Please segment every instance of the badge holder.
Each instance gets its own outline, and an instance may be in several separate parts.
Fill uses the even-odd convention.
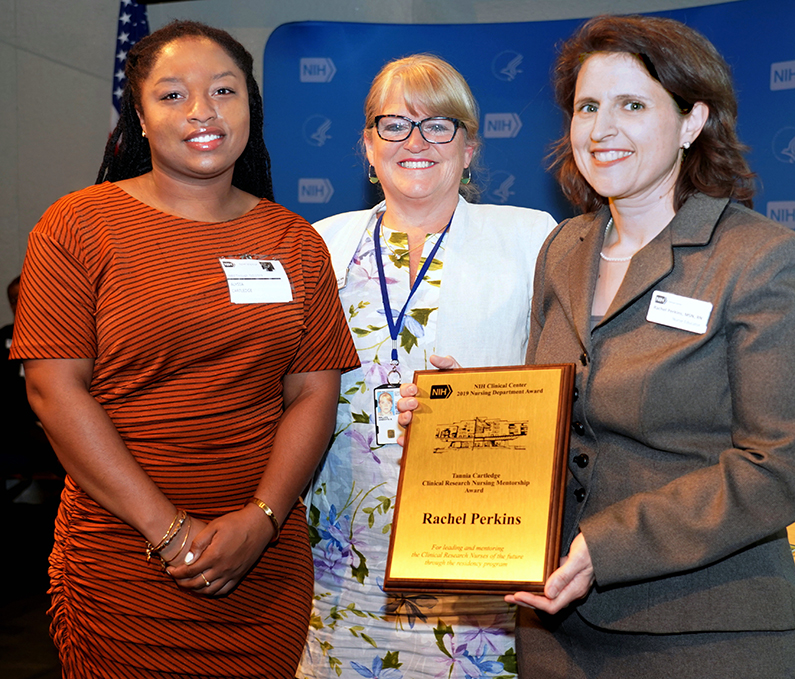
[[[420,285],[432,262],[452,222],[452,216],[419,271],[405,303],[396,320],[393,317],[387,287],[385,282],[384,267],[380,247],[380,230],[383,213],[378,218],[374,230],[375,254],[383,304],[392,342],[391,359],[391,369],[387,376],[387,383],[374,388],[374,420],[376,432],[376,445],[396,444],[400,431],[398,420],[397,402],[400,397],[400,386],[401,376],[398,368],[399,364],[397,346],[398,336],[403,327],[405,315],[412,297]]]
[[[379,386],[373,390],[374,398],[374,418],[376,433],[376,445],[395,444],[400,433],[398,418],[397,402],[400,397],[400,374],[397,369],[397,362],[393,361],[391,370],[387,376],[387,383]]]

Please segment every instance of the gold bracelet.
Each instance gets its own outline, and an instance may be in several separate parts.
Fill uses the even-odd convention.
[[[163,557],[158,554],[160,556],[163,567],[164,570],[181,552],[184,548],[187,542],[189,536],[191,524],[191,518],[189,515],[187,518],[187,524],[185,528],[185,536],[178,550],[173,558],[167,561]]]
[[[180,531],[187,517],[187,513],[183,510],[179,510],[171,523],[165,535],[156,546],[148,541],[146,543],[146,554],[147,562],[151,561],[152,556],[159,556],[159,552],[167,546]]]
[[[263,501],[256,497],[252,497],[249,501],[259,507],[266,515],[270,520],[274,528],[275,532],[270,542],[278,540],[280,533],[280,525],[272,509]]]
[[[176,514],[165,534],[157,546],[152,546],[152,550],[156,551],[160,549],[164,546],[164,542],[168,539],[171,532],[174,527],[180,519],[182,514],[182,510],[177,510]]]

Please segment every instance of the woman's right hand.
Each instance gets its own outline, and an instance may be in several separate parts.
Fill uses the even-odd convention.
[[[401,397],[397,403],[397,408],[399,412],[398,419],[398,423],[405,428],[411,423],[413,415],[413,411],[418,407],[419,403],[415,398],[418,392],[417,386],[412,383],[401,384],[400,391]],[[430,355],[429,362],[435,367],[441,370],[460,369],[461,365],[451,356],[446,356]],[[402,446],[403,444],[403,436],[399,436],[397,443]]]
[[[583,534],[579,533],[573,541],[568,555],[561,559],[561,566],[551,574],[545,585],[543,594],[538,594],[527,592],[518,592],[505,596],[505,601],[510,604],[515,604],[526,607],[538,609],[550,614],[556,614],[571,603],[586,596],[595,582],[593,564],[590,553]]]

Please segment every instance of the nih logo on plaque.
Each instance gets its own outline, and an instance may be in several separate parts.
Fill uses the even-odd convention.
[[[445,399],[450,397],[453,392],[452,387],[448,384],[444,384],[442,385],[432,385],[430,389],[430,399]]]

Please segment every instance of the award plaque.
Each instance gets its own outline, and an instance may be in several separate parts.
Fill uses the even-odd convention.
[[[563,500],[575,367],[571,364],[432,371],[415,371],[419,403],[407,432],[396,501],[384,587],[388,591],[510,593],[518,591],[542,591],[546,579],[559,565]]]

